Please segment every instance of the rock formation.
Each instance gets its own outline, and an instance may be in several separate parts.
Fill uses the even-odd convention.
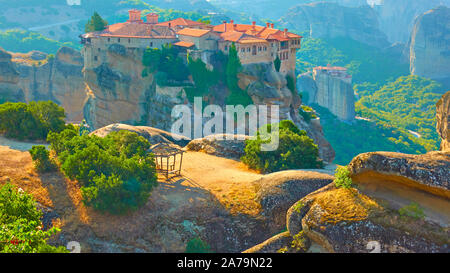
[[[94,131],[90,134],[102,137],[104,137],[110,133],[119,131],[124,130],[136,133],[141,136],[147,139],[152,145],[155,144],[160,143],[175,144],[181,146],[185,146],[189,143],[189,139],[183,136],[179,135],[175,135],[171,133],[156,128],[144,126],[133,126],[125,124],[121,124],[115,123],[117,124],[112,124]]]
[[[85,117],[91,127],[95,129],[114,123],[119,122],[135,125],[146,125],[166,130],[170,130],[171,124],[171,113],[173,106],[187,102],[183,87],[160,87],[155,83],[153,73],[146,77],[142,77],[142,72],[144,68],[142,62],[143,51],[139,49],[129,49],[117,44],[111,46],[106,54],[107,62],[94,66],[86,66],[84,70],[84,79],[89,91],[89,99],[85,107],[84,112]]]
[[[249,249],[245,252],[356,252],[436,252],[449,253],[450,247],[450,152],[443,147],[443,151],[430,152],[424,155],[410,155],[387,152],[374,152],[357,155],[348,166],[353,184],[351,188],[338,188],[332,183],[302,198],[288,210],[286,218],[287,233],[283,233]],[[448,92],[437,105],[438,131],[443,138],[448,136]]]
[[[317,104],[328,109],[332,113],[342,120],[351,121],[355,118],[355,105],[354,91],[351,83],[351,79],[343,79],[332,75],[324,70],[314,70],[313,78],[307,75],[303,75],[298,78],[297,85],[299,91],[305,93],[306,104]]]
[[[18,86],[19,78],[19,74],[11,60],[12,58],[11,54],[8,53],[0,48],[0,103],[7,101],[19,101],[23,100],[23,91],[22,93]]]
[[[311,37],[318,38],[328,38],[345,37],[370,45],[378,47],[385,47],[389,45],[386,35],[379,30],[377,13],[371,7],[367,5],[359,7],[344,7],[334,3],[317,2],[319,3],[305,4],[296,6],[290,9],[286,15],[279,20],[279,24],[290,29],[294,29],[301,32],[307,32]]]
[[[117,44],[112,44],[106,54],[106,61],[100,64],[85,66],[84,71],[85,82],[89,91],[89,99],[84,109],[84,115],[90,126],[95,129],[118,122],[136,125],[145,125],[170,131],[173,121],[171,117],[172,108],[176,105],[184,104],[192,108],[192,104],[188,101],[184,89],[189,83],[185,83],[178,86],[163,87],[158,85],[154,79],[154,73],[143,78],[142,49],[129,49]],[[334,158],[334,152],[322,133],[320,125],[306,123],[298,114],[298,109],[302,103],[300,97],[287,88],[287,80],[282,74],[274,71],[271,64],[254,64],[243,66],[243,70],[239,75],[239,86],[251,96],[255,104],[275,104],[279,106],[280,112],[280,119],[292,119],[300,129],[304,129],[315,141],[319,147],[319,154],[324,161],[331,162]],[[228,92],[225,86],[218,86],[213,88],[215,103],[222,105],[221,101],[224,102],[224,95]]]
[[[417,18],[412,32],[410,44],[410,68],[411,74],[433,79],[442,82],[445,86],[450,86],[450,8],[440,6],[423,14]]]
[[[450,113],[450,91],[443,95],[441,99],[438,102],[436,107],[437,127],[437,131],[440,136],[442,140],[440,151],[450,151],[450,117],[449,119]]]
[[[83,118],[83,108],[87,98],[82,74],[83,64],[81,54],[77,51],[67,47],[61,47],[54,58],[44,53],[34,51],[27,54],[13,53],[12,55],[4,51],[0,51],[1,60],[0,69],[4,71],[3,75],[0,79],[1,93],[8,94],[5,100],[14,101],[22,101],[27,102],[35,100],[51,100],[60,105],[65,109],[67,116],[66,120],[69,122],[80,122]],[[12,61],[7,61],[8,57]]]
[[[250,138],[249,136],[241,135],[214,134],[206,137],[190,141],[186,148],[190,151],[200,151],[209,154],[217,156],[240,160],[241,157],[245,155],[244,149],[245,147],[245,140]]]

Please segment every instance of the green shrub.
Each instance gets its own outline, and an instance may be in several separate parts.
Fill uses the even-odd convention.
[[[134,133],[126,131],[113,132],[103,138],[86,135],[79,136],[69,129],[57,134],[51,134],[49,139],[52,148],[56,148],[61,165],[61,169],[68,178],[75,179],[80,183],[84,204],[103,212],[108,212],[112,214],[123,214],[136,209],[145,204],[151,191],[157,184],[157,179],[153,154],[147,153],[150,143],[144,138]]]
[[[293,209],[298,213],[300,213],[301,209],[306,205],[302,202],[300,201],[295,204]]]
[[[308,106],[302,105],[300,109],[299,107],[299,113],[303,118],[306,122],[310,122],[311,120],[317,118],[316,114],[315,114],[313,109],[312,108]]]
[[[210,246],[199,237],[195,237],[188,242],[186,248],[186,253],[211,253]]]
[[[55,163],[49,158],[49,151],[45,148],[47,147],[43,146],[39,145],[40,146],[33,146],[31,150],[29,151],[33,161],[34,161],[34,165],[37,171],[40,172],[47,172],[52,171],[56,169]]]
[[[4,133],[6,137],[21,139],[36,140],[36,139],[45,140],[50,131],[59,132],[65,129],[65,116],[64,109],[60,107],[53,102],[49,101],[41,101],[37,102],[30,102],[29,104],[21,103],[14,103],[8,102],[0,105],[0,133]]]
[[[42,230],[42,224],[40,220],[42,213],[36,207],[36,203],[31,195],[25,193],[10,184],[7,184],[0,187],[0,253],[34,253],[43,252],[47,253],[64,252],[69,252],[63,247],[56,247],[46,244],[49,237],[60,231],[54,227],[46,231]]]
[[[345,166],[346,167],[338,167],[335,172],[335,178],[334,182],[336,187],[341,188],[348,188],[352,187],[352,180],[350,177],[350,172],[349,168]]]
[[[419,219],[424,219],[425,215],[424,211],[423,210],[420,206],[420,205],[414,202],[410,203],[410,204],[399,209],[399,214],[403,217],[411,217],[418,220]]]
[[[294,125],[292,121],[285,120],[277,124],[266,125],[266,132],[270,132],[268,138],[266,136],[262,137],[261,132],[261,128],[258,132],[256,139],[246,140],[245,154],[241,159],[243,163],[247,164],[250,168],[258,170],[262,172],[272,172],[290,169],[299,169],[322,168],[323,164],[318,155],[318,146],[314,143],[312,139],[307,136],[305,131],[301,131]],[[276,129],[279,128],[279,143],[278,148],[274,151],[261,151],[261,144],[269,143]]]
[[[62,152],[68,148],[64,145],[73,138],[78,135],[78,130],[71,124],[69,124],[66,129],[60,132],[61,133],[53,132],[49,132],[48,137],[47,135],[47,140],[50,144],[50,148],[58,155]]]
[[[307,249],[307,240],[306,235],[305,235],[303,230],[297,234],[293,236],[293,240],[291,244],[291,247],[297,251],[306,251]]]
[[[151,73],[157,72],[157,84],[161,86],[169,86],[173,81],[177,82],[184,81],[188,79],[189,73],[188,67],[184,64],[183,60],[178,56],[178,50],[170,44],[165,44],[167,45],[163,45],[161,49],[155,48],[147,48],[144,53],[142,61],[144,68],[142,75],[144,77],[148,76]]]
[[[287,76],[286,74],[287,86],[289,90],[290,90],[293,95],[297,95],[296,85],[295,80],[295,78],[288,74]]]

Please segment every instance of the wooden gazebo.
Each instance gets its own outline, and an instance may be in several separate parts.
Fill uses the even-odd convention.
[[[151,146],[150,150],[155,156],[156,168],[157,172],[162,174],[168,179],[171,174],[177,176],[181,175],[181,170],[184,151],[176,145],[165,143],[159,143]]]

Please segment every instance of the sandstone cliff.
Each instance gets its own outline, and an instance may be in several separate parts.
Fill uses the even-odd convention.
[[[11,54],[8,53],[0,48],[0,103],[7,101],[19,101],[23,100],[23,93],[18,86],[19,78],[19,73],[16,69],[11,60],[12,58]]]
[[[354,120],[355,116],[355,100],[353,87],[350,83],[323,73],[320,73],[313,78],[307,75],[303,75],[298,78],[297,85],[299,91],[304,93],[307,99],[306,104],[317,104],[328,109],[341,120],[350,121]]]
[[[433,79],[442,82],[445,86],[450,86],[450,8],[441,6],[423,14],[417,18],[412,32],[410,44],[410,68],[411,74]]]
[[[135,125],[144,125],[159,128],[165,130],[170,130],[173,122],[171,116],[172,109],[175,105],[184,104],[192,108],[192,104],[188,100],[184,88],[189,84],[177,86],[163,87],[156,84],[153,73],[143,78],[142,73],[144,68],[142,64],[143,51],[139,49],[127,49],[120,45],[115,44],[110,46],[106,54],[106,61],[100,64],[86,66],[84,70],[84,79],[89,91],[89,99],[84,109],[84,116],[92,128],[99,128],[114,123],[120,122]],[[243,70],[239,75],[239,86],[249,94],[255,104],[277,104],[280,109],[280,119],[292,119],[300,129],[306,130],[319,146],[319,152],[322,159],[328,162],[332,162],[334,158],[334,151],[324,137],[319,124],[307,123],[299,116],[298,112],[301,102],[299,95],[288,89],[285,76],[280,73],[274,71],[271,64],[254,64],[243,66]],[[214,103],[223,106],[224,98],[228,91],[225,86],[215,86],[213,91]]]
[[[440,136],[442,140],[441,145],[441,151],[450,151],[450,114],[450,91],[443,95],[441,99],[438,102],[436,107],[437,123],[437,131]]]
[[[319,2],[317,3],[299,5],[290,9],[286,15],[279,20],[279,24],[292,30],[296,30],[300,32],[307,32],[311,37],[318,38],[327,38],[346,37],[370,45],[378,47],[385,47],[389,45],[386,35],[379,30],[377,13],[369,5],[358,7],[344,7],[334,3],[329,3]]]
[[[10,54],[0,50],[1,61],[0,62],[0,68],[3,72],[0,78],[0,93],[9,101],[22,101],[26,102],[40,100],[51,100],[60,105],[65,109],[67,116],[66,120],[69,122],[80,122],[83,118],[83,108],[87,98],[82,74],[83,62],[81,55],[79,52],[67,47],[62,47],[58,51],[55,57],[36,51],[25,54],[16,53]]]
[[[142,72],[144,68],[142,62],[143,50],[137,49],[127,49],[119,44],[115,44],[110,46],[106,54],[107,61],[92,68],[84,68],[84,79],[89,91],[89,100],[85,107],[84,112],[85,117],[92,128],[99,128],[113,123],[120,122],[135,125],[146,125],[166,130],[170,130],[171,124],[171,113],[173,106],[187,102],[186,96],[183,90],[184,86],[174,87],[161,87],[157,85],[153,73],[146,77],[142,77]]]

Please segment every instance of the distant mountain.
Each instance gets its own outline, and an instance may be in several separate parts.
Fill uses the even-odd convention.
[[[295,30],[314,38],[326,38],[347,37],[359,42],[369,45],[379,47],[387,47],[389,43],[385,34],[379,30],[378,17],[376,13],[370,6],[366,5],[358,7],[345,7],[335,3],[316,2],[316,3],[299,5],[292,8],[278,22],[278,24],[291,30]]]
[[[268,19],[277,20],[281,17],[286,14],[287,10],[297,5],[302,4],[307,4],[315,2],[322,2],[337,3],[344,6],[352,7],[356,7],[367,4],[366,0],[210,0],[209,2],[218,8],[227,9],[240,12],[244,12],[250,16],[255,16]]]
[[[450,8],[450,0],[381,0],[380,4],[373,7],[379,15],[380,21],[380,29],[385,32],[390,42],[393,43],[399,42],[404,43],[408,42],[414,24],[414,20],[420,15],[429,10],[441,5],[445,5]]]

